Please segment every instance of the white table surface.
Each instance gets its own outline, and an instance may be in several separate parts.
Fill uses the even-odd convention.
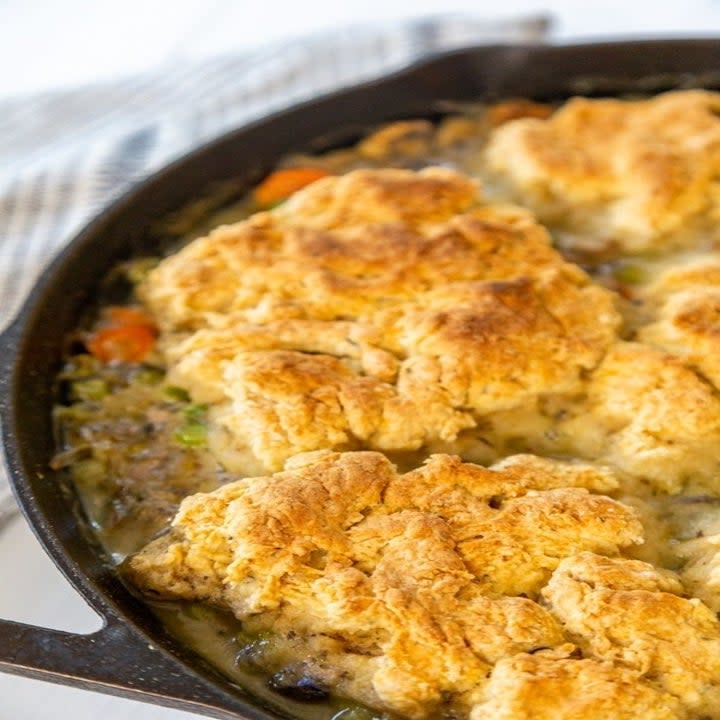
[[[559,40],[658,35],[720,34],[720,0],[685,0],[681,2],[610,0],[505,0],[502,4],[468,0],[345,0],[277,1],[263,4],[246,0],[35,0],[0,0],[0,98],[103,81],[172,63],[255,47],[270,41],[345,24],[402,18],[412,13],[471,12],[484,17],[510,16],[546,10],[555,16],[553,38]],[[99,626],[98,619],[52,565],[22,520],[16,517],[0,534],[0,617],[78,632],[89,632]],[[191,720],[195,715],[0,674],[0,720]]]

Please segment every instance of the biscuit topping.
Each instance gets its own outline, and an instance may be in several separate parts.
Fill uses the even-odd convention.
[[[400,475],[382,454],[371,452],[322,452],[296,456],[285,471],[272,476],[241,480],[208,494],[199,494],[185,500],[170,532],[127,561],[126,573],[136,585],[166,598],[209,601],[232,610],[241,619],[252,619],[256,628],[281,634],[293,631],[305,636],[310,645],[327,635],[339,642],[329,666],[348,668],[355,680],[351,695],[373,706],[419,718],[432,716],[441,703],[466,712],[486,697],[487,676],[501,659],[547,647],[565,651],[573,636],[563,629],[564,611],[555,616],[539,603],[540,593],[565,559],[586,552],[612,555],[642,541],[642,528],[633,510],[599,493],[617,484],[607,469],[518,455],[488,469],[438,454],[417,470]],[[622,694],[625,675],[588,664],[589,672],[597,670],[614,693]],[[712,625],[688,626],[687,634],[720,632]],[[655,697],[649,688],[639,695]],[[681,612],[675,621],[687,621]]]
[[[547,119],[529,118],[507,123],[494,131],[487,148],[487,168],[507,196],[536,212],[539,218],[563,233],[563,244],[568,248],[618,255],[652,250],[663,252],[674,247],[695,246],[715,233],[720,211],[720,189],[717,178],[720,167],[720,95],[702,91],[667,92],[649,100],[630,101],[614,99],[592,100],[580,98],[571,99]]]
[[[431,445],[435,450],[450,449],[462,431],[472,428],[487,414],[534,404],[541,395],[578,392],[582,374],[596,367],[614,338],[619,321],[612,296],[551,248],[548,234],[527,212],[510,206],[484,205],[472,180],[451,170],[430,168],[417,173],[399,170],[366,170],[320,180],[296,194],[280,208],[219,229],[162,262],[147,280],[142,294],[164,332],[161,339],[169,364],[171,381],[187,389],[196,401],[213,404],[213,447],[227,466],[277,469],[294,453],[324,448],[412,451]]]

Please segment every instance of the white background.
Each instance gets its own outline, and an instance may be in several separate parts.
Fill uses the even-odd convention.
[[[490,18],[514,16],[548,10],[555,18],[552,39],[560,41],[615,37],[673,35],[720,35],[720,0],[685,0],[681,2],[547,0],[541,1],[505,0],[501,3],[484,3],[477,0],[322,0],[273,1],[219,0],[0,0],[0,98],[87,84],[212,55],[250,49],[267,42],[351,23],[368,23],[420,14],[459,11]],[[98,628],[98,620],[58,574],[21,520],[17,519],[0,536],[0,616],[84,633]],[[0,720],[190,720],[190,715],[0,674]]]
[[[682,0],[674,2],[639,0],[505,0],[496,3],[473,0],[0,0],[0,96],[101,80],[170,63],[254,47],[273,40],[349,23],[364,23],[405,17],[412,13],[470,12],[480,17],[508,16],[546,11],[556,16],[555,35],[559,39],[626,35],[691,34],[720,32],[720,2],[716,0]]]

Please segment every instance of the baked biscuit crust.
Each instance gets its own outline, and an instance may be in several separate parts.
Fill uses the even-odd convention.
[[[648,307],[651,314],[650,321],[638,330],[638,338],[641,342],[661,348],[681,358],[720,390],[720,363],[718,359],[720,351],[720,260],[714,253],[694,253],[686,257],[680,257],[656,274],[638,294]]]
[[[597,660],[573,658],[571,645],[569,651],[547,650],[533,654],[519,653],[498,662],[494,668],[486,690],[486,700],[474,707],[470,715],[471,720],[673,720],[689,716],[677,698],[642,681],[638,673],[619,665]]]
[[[603,557],[590,553],[582,553],[561,562],[543,594],[551,610],[585,653],[637,671],[679,699],[687,708],[701,716],[717,717],[720,695],[720,627],[716,615],[698,599],[682,598],[683,586],[675,575],[639,561]]]
[[[214,448],[227,466],[277,469],[294,453],[322,448],[412,451],[430,445],[436,450],[449,449],[458,436],[486,414],[531,404],[545,394],[578,392],[583,374],[596,366],[615,337],[619,321],[610,292],[592,284],[577,266],[567,263],[551,247],[548,234],[527,212],[508,206],[483,205],[472,180],[447,169],[430,168],[417,173],[399,170],[363,170],[321,180],[296,194],[281,207],[232,226],[222,227],[167,259],[151,273],[141,293],[164,332],[161,340],[169,363],[171,381],[188,389],[196,401],[214,403]]]
[[[503,125],[492,134],[486,152],[487,169],[502,193],[537,213],[538,217],[562,233],[565,247],[614,255],[691,246],[715,237],[720,203],[717,175],[720,167],[720,94],[696,90],[665,93],[651,99],[633,100],[575,98],[562,105],[551,117],[522,119]]]
[[[576,417],[561,425],[566,436],[571,438],[575,453],[607,463],[633,476],[645,479],[661,492],[678,494],[691,479],[696,485],[712,487],[720,465],[720,400],[714,387],[679,358],[659,349],[645,344],[618,342],[613,346],[589,380],[586,397]]]
[[[185,500],[169,534],[155,541],[125,564],[126,575],[139,587],[167,598],[208,601],[229,609],[258,629],[283,635],[291,631],[307,639],[301,654],[328,636],[336,643],[328,665],[347,669],[355,682],[341,689],[371,706],[416,718],[433,717],[443,708],[473,717],[536,717],[532,705],[545,692],[546,717],[568,717],[573,709],[590,718],[625,718],[642,709],[650,718],[684,718],[686,708],[711,713],[720,672],[720,623],[702,602],[680,598],[681,584],[673,573],[615,556],[642,540],[642,528],[632,509],[599,493],[615,488],[616,480],[605,468],[518,455],[488,469],[445,455],[432,456],[422,468],[401,475],[379,452],[321,452],[295,456],[285,471],[270,477],[245,479]],[[588,696],[570,701],[564,692],[580,694],[582,682],[592,685]],[[507,693],[509,678],[518,683]]]

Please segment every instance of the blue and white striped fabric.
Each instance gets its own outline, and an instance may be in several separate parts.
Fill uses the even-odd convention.
[[[42,269],[63,244],[90,218],[130,186],[166,162],[222,132],[299,101],[379,75],[439,51],[491,42],[540,42],[548,24],[542,17],[504,22],[488,22],[464,16],[435,16],[383,27],[355,27],[293,41],[248,54],[217,58],[199,65],[164,68],[154,73],[114,83],[21,99],[0,101],[0,330],[9,322]],[[7,503],[7,485],[0,468],[0,526]]]

